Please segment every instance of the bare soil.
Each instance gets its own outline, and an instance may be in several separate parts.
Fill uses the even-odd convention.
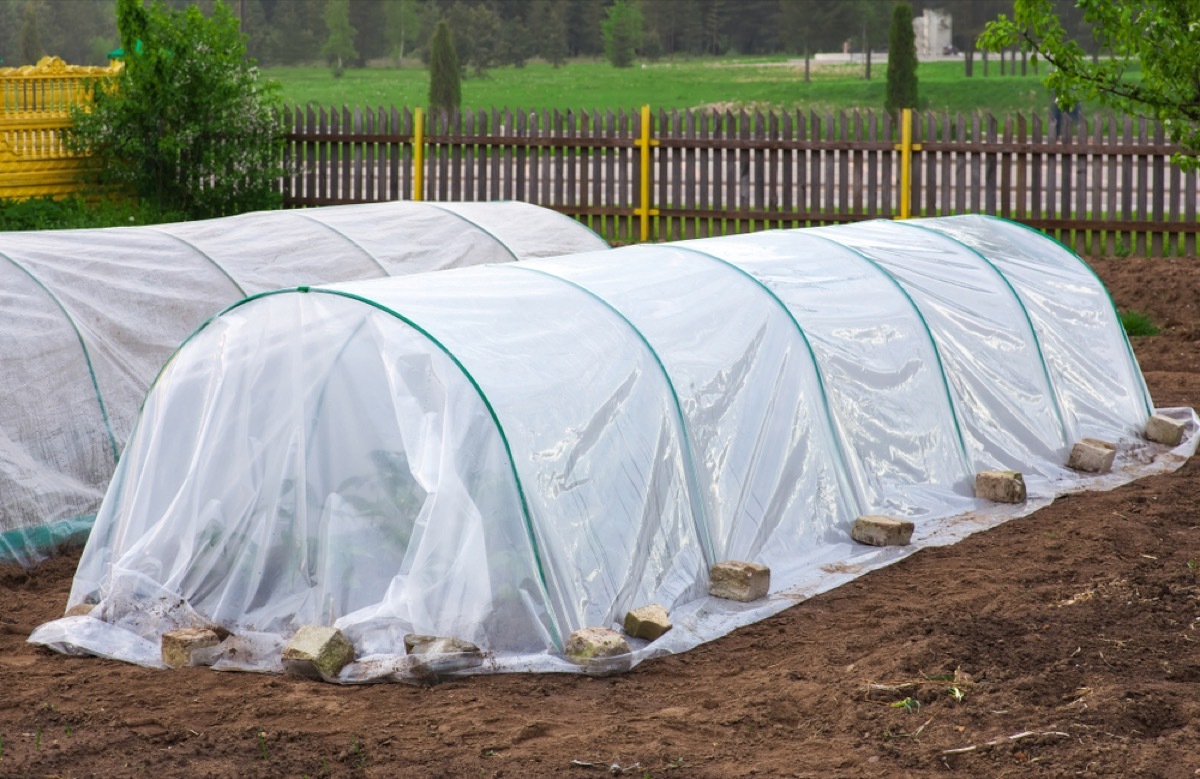
[[[930,549],[686,654],[644,664],[624,675],[602,679],[553,675],[512,675],[472,678],[424,688],[397,684],[342,688],[298,678],[188,670],[160,672],[103,660],[57,656],[24,643],[32,627],[62,614],[77,555],[58,558],[31,572],[0,568],[0,776],[408,777],[533,776],[770,777],[1022,776],[1200,777],[1200,457],[1175,473],[1140,481],[1112,492],[1077,495],[948,548]],[[1200,404],[1200,267],[1194,259],[1094,261],[1120,307],[1148,313],[1165,331],[1133,343],[1158,406]],[[867,692],[869,683],[898,686]]]

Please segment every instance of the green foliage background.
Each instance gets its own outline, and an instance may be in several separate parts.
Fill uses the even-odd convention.
[[[90,154],[97,163],[93,182],[105,191],[132,194],[162,212],[174,212],[193,220],[280,206],[278,185],[282,144],[277,87],[261,79],[257,68],[245,56],[245,42],[228,7],[217,1],[209,18],[193,6],[184,11],[173,11],[159,1],[146,8],[140,0],[119,0],[118,20],[125,49],[125,71],[113,80],[95,86],[92,106],[73,108],[74,127],[67,135],[68,146],[77,152]]]

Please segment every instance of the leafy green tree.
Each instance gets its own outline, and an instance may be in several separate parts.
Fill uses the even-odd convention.
[[[403,60],[410,48],[418,43],[422,25],[422,15],[424,7],[415,0],[394,0],[385,5],[387,39],[389,43],[391,56],[398,62]]]
[[[918,81],[916,72],[918,64],[911,6],[906,3],[899,3],[894,7],[889,38],[889,42],[885,106],[886,110],[894,115],[904,108],[916,108],[918,104]]]
[[[453,33],[445,20],[440,20],[436,26],[431,44],[430,63],[430,85],[429,102],[431,110],[446,113],[451,113],[459,109],[461,104],[461,87],[459,63],[455,48]]]
[[[487,70],[499,64],[504,44],[501,18],[492,8],[483,4],[471,5],[456,2],[450,9],[445,18],[453,33],[457,56],[461,64],[472,69],[477,77],[485,76]]]
[[[354,43],[356,31],[350,22],[349,9],[349,0],[329,0],[325,8],[324,19],[329,34],[321,50],[322,55],[328,58],[334,77],[343,76],[346,60],[355,60],[358,56]]]
[[[601,27],[604,44],[605,56],[614,67],[621,68],[632,67],[637,49],[641,45],[643,36],[643,17],[638,7],[624,0],[617,0],[607,9],[607,15]]]
[[[255,63],[245,57],[245,41],[236,19],[224,3],[217,1],[211,17],[206,17],[194,6],[175,12],[159,1],[147,7],[139,0],[117,0],[117,19],[125,54],[124,72],[94,86],[90,108],[72,108],[73,125],[65,139],[74,152],[90,155],[95,162],[95,183],[134,195],[159,210],[194,219],[279,207],[282,143],[277,85],[261,80]]]
[[[27,0],[23,10],[20,40],[20,55],[22,64],[36,64],[44,52],[39,31],[37,15],[37,10],[32,0]]]
[[[1171,160],[1184,170],[1200,169],[1200,79],[1195,68],[1200,45],[1200,3],[1195,0],[1140,0],[1136,2],[1112,2],[1108,0],[1077,0],[1085,24],[1091,25],[1092,35],[1107,56],[1093,61],[1080,43],[1069,36],[1051,0],[1014,0],[1012,19],[1002,14],[987,26],[978,45],[993,51],[1017,46],[1052,65],[1044,81],[1061,108],[1069,111],[1081,101],[1092,101],[1123,113],[1145,115],[1161,121],[1170,139],[1185,149]],[[1130,77],[1140,69],[1140,79]]]

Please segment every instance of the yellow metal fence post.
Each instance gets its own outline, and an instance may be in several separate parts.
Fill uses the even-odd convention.
[[[659,210],[651,208],[650,181],[651,155],[651,147],[659,145],[658,141],[652,138],[651,107],[647,104],[641,107],[641,130],[639,138],[635,140],[635,146],[640,147],[640,182],[639,205],[633,212],[639,219],[640,227],[639,231],[640,241],[645,242],[649,237],[650,217],[659,215]]]
[[[413,121],[414,127],[412,143],[413,147],[413,184],[412,201],[423,201],[424,173],[424,111],[420,106],[414,109]]]
[[[902,220],[911,218],[912,158],[912,151],[921,151],[922,145],[912,143],[912,108],[903,108],[901,116],[901,143],[893,147],[901,153],[900,211],[896,218]]]

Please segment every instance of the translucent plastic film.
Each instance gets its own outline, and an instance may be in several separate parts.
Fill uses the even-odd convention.
[[[1184,427],[1184,441],[1172,450],[1137,437],[1149,414],[1136,364],[1116,372],[1111,404],[1077,384],[1125,353],[1115,317],[1056,311],[1049,289],[1066,286],[1084,306],[1101,302],[1094,281],[1072,269],[1057,246],[1003,221],[950,220],[927,227],[886,223],[754,234],[280,291],[253,298],[218,315],[179,350],[150,392],[85,550],[69,603],[73,615],[39,628],[30,640],[66,652],[96,654],[155,666],[161,634],[180,626],[217,626],[230,635],[198,661],[219,668],[282,671],[282,649],[302,625],[337,626],[353,644],[357,659],[329,679],[346,683],[519,670],[606,672],[702,643],[925,546],[944,544],[1033,510],[1066,492],[1106,488],[1179,465],[1196,450],[1200,425],[1192,409],[1163,410]],[[628,637],[629,652],[604,662],[568,656],[569,635],[584,628],[623,629],[627,611],[654,604],[666,609],[674,627],[656,640]],[[710,596],[710,565],[731,560],[769,566],[769,594],[743,603]],[[1109,432],[1117,457],[1111,473],[1093,475],[1065,469],[1066,452],[1085,431]],[[1027,474],[1028,500],[1013,506],[974,498],[975,471],[999,466]],[[912,544],[874,548],[851,540],[853,522],[866,513],[912,519]],[[431,658],[407,651],[418,635],[475,646]]]
[[[912,301],[887,273],[865,258],[810,231],[797,230],[688,242],[681,245],[702,249],[742,267],[782,302],[812,346],[854,486],[863,512],[915,517],[948,511],[947,501],[957,504],[958,496],[969,495],[973,473],[967,460],[948,386],[931,333]]]
[[[203,330],[169,366],[150,395],[82,559],[71,602],[101,601],[109,624],[156,644],[164,625],[184,625],[198,618],[237,627],[238,634],[291,635],[301,624],[336,623],[353,636],[362,655],[392,650],[407,632],[453,635],[508,650],[553,647],[553,627],[504,443],[476,389],[436,343],[390,313],[340,296],[291,294],[250,301]],[[161,604],[149,614],[143,607],[148,600]]]
[[[6,367],[0,380],[7,407],[0,412],[0,562],[36,563],[68,536],[77,538],[90,522],[147,389],[174,349],[209,317],[249,294],[291,286],[398,275],[607,247],[591,230],[557,213],[522,203],[472,204],[467,213],[455,213],[455,204],[392,203],[256,213],[200,222],[111,229],[0,233],[0,271],[14,280],[0,292],[0,359]]]
[[[411,318],[446,346],[483,390],[512,449],[515,470],[525,496],[549,591],[566,631],[621,619],[626,611],[655,601],[671,607],[695,596],[694,588],[705,563],[692,503],[682,431],[667,380],[650,350],[620,317],[584,292],[541,275],[489,267],[413,277],[397,284],[341,285],[334,289],[362,294]]]
[[[855,230],[819,228],[815,232],[852,249],[872,261],[902,287],[928,325],[939,354],[973,470],[1006,469],[1057,475],[1070,447],[1038,341],[1022,305],[1006,280],[984,259],[961,244],[902,223],[878,221],[857,225]]]
[[[855,499],[847,484],[813,356],[783,308],[775,304],[754,279],[712,256],[674,247],[641,247],[616,253],[534,261],[509,268],[516,273],[540,271],[579,285],[612,306],[645,340],[665,368],[680,406],[703,505],[696,507],[702,535],[710,545],[712,559],[760,560],[781,572],[835,534],[855,513]]]
[[[950,219],[920,220],[919,225],[957,240],[990,260],[1018,292],[1037,332],[1068,431],[1074,439],[1089,437],[1111,440],[1137,435],[1152,404],[1109,295],[1091,269],[1071,252],[1037,232],[993,217],[969,216]]]

